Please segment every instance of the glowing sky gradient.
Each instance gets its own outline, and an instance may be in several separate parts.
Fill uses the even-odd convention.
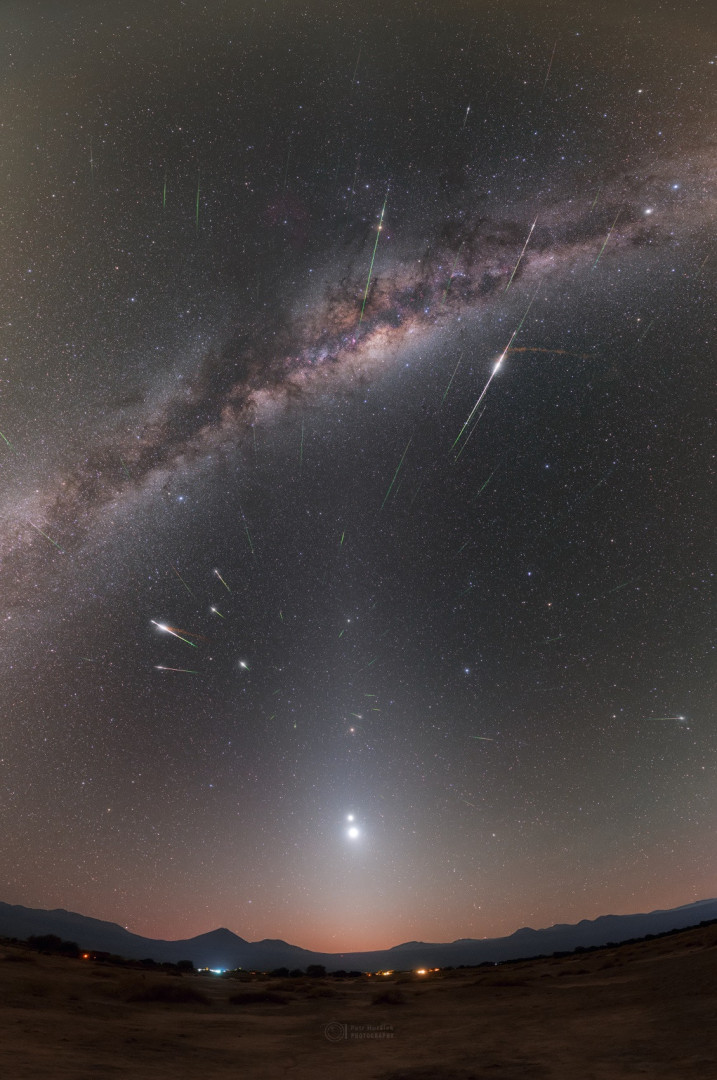
[[[10,6],[5,54],[3,343],[0,352],[2,759],[4,902],[78,910],[153,937],[186,937],[224,924],[245,938],[279,937],[318,951],[370,950],[407,940],[499,936],[517,928],[683,904],[715,894],[712,836],[717,812],[710,594],[716,182],[714,144],[715,19],[705,4],[682,14],[624,5],[381,4],[373,8],[280,3],[234,12],[214,3],[122,3]]]

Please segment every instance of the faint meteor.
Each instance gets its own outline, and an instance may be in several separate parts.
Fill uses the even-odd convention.
[[[172,565],[173,570],[186,590],[192,598],[196,600],[196,596],[189,587],[177,569]]]
[[[541,100],[545,90],[550,74],[558,42],[556,39],[552,52],[550,60],[544,81],[541,91]]]
[[[401,468],[407,452],[411,444],[413,436],[411,436],[404,450],[391,482],[387,490],[380,508],[382,510],[384,507],[392,489]]]
[[[199,672],[191,669],[182,669],[171,667],[164,666],[160,665],[155,665],[155,669],[162,671],[179,672],[195,674],[199,674]]]
[[[505,292],[509,289],[515,275],[525,252],[538,219],[537,215],[531,227],[526,240],[506,287]]]
[[[487,479],[483,484],[477,493],[476,498],[478,498],[483,491],[488,485],[497,470],[497,466],[491,473]]]
[[[49,536],[42,530],[37,526],[30,521],[26,519],[26,523],[35,529],[41,535],[58,549],[62,553],[64,553],[60,547],[58,543]]]
[[[471,735],[470,738],[483,741],[497,741],[493,738],[480,736]]]
[[[355,83],[357,73],[361,55],[362,50],[362,46],[360,46],[359,50],[351,81],[352,88]]]
[[[622,207],[617,213],[604,241],[599,253],[592,267],[593,270],[597,265],[603,253],[622,211]]]
[[[197,648],[196,644],[187,638],[182,637],[182,635],[176,632],[165,624],[160,624],[154,620],[150,620],[159,630],[168,633],[191,646]]]
[[[382,225],[387,202],[388,192],[382,207],[373,251],[365,290],[359,320],[359,327],[361,326],[370,286],[373,267],[378,243],[383,226]]]
[[[642,722],[648,722],[671,721],[685,721],[686,717],[681,715],[679,716],[655,717],[643,718]]]
[[[462,360],[462,354],[459,358],[454,370],[444,392],[443,396],[441,400],[440,407],[442,406],[449,391]]]
[[[227,591],[231,594],[231,590],[217,568],[216,570],[215,568],[214,573],[225,587]]]
[[[466,114],[465,112],[464,120],[462,126],[462,130],[465,128],[469,114],[471,110],[471,106],[469,104],[466,109]]]
[[[4,434],[0,430],[0,435],[8,447],[13,450],[15,449],[11,443]]]

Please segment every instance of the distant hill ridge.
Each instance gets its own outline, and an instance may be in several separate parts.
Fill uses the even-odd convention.
[[[251,943],[226,928],[221,928],[184,940],[157,940],[136,935],[119,925],[61,909],[47,910],[0,903],[0,936],[24,939],[32,935],[55,934],[64,939],[74,941],[84,948],[109,952],[131,959],[151,959],[160,962],[190,959],[199,967],[269,970],[281,967],[305,969],[309,964],[323,964],[329,971],[342,969],[375,970],[383,968],[428,966],[441,967],[496,962],[606,944],[682,928],[717,918],[717,899],[707,899],[671,909],[631,915],[607,915],[573,924],[559,924],[543,929],[522,928],[507,937],[492,939],[461,939],[448,943],[406,942],[385,950],[331,954],[315,952],[272,938]]]

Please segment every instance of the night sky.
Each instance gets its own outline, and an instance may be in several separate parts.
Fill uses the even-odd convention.
[[[4,3],[0,177],[2,276],[0,331],[1,900],[76,910],[154,937],[186,937],[224,925],[246,938],[280,937],[305,947],[334,951],[507,934],[518,928],[684,904],[717,894],[714,860],[717,793],[711,588],[713,532],[717,18],[710,2],[332,2],[125,0],[55,3]]]

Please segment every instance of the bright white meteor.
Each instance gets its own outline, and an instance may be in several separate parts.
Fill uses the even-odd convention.
[[[508,344],[494,365],[493,369],[484,388],[450,449],[453,450],[462,437],[486,394],[493,378],[497,372],[510,349],[526,318],[531,308],[543,280],[538,285],[521,320],[516,329],[513,333]]]
[[[522,249],[506,287],[505,292],[509,289],[530,240],[533,231],[538,219],[537,215],[530,229],[528,236]]]
[[[191,646],[197,648],[196,644],[183,637],[165,624],[160,624],[154,620],[150,620],[157,628],[164,632],[168,633]]]

